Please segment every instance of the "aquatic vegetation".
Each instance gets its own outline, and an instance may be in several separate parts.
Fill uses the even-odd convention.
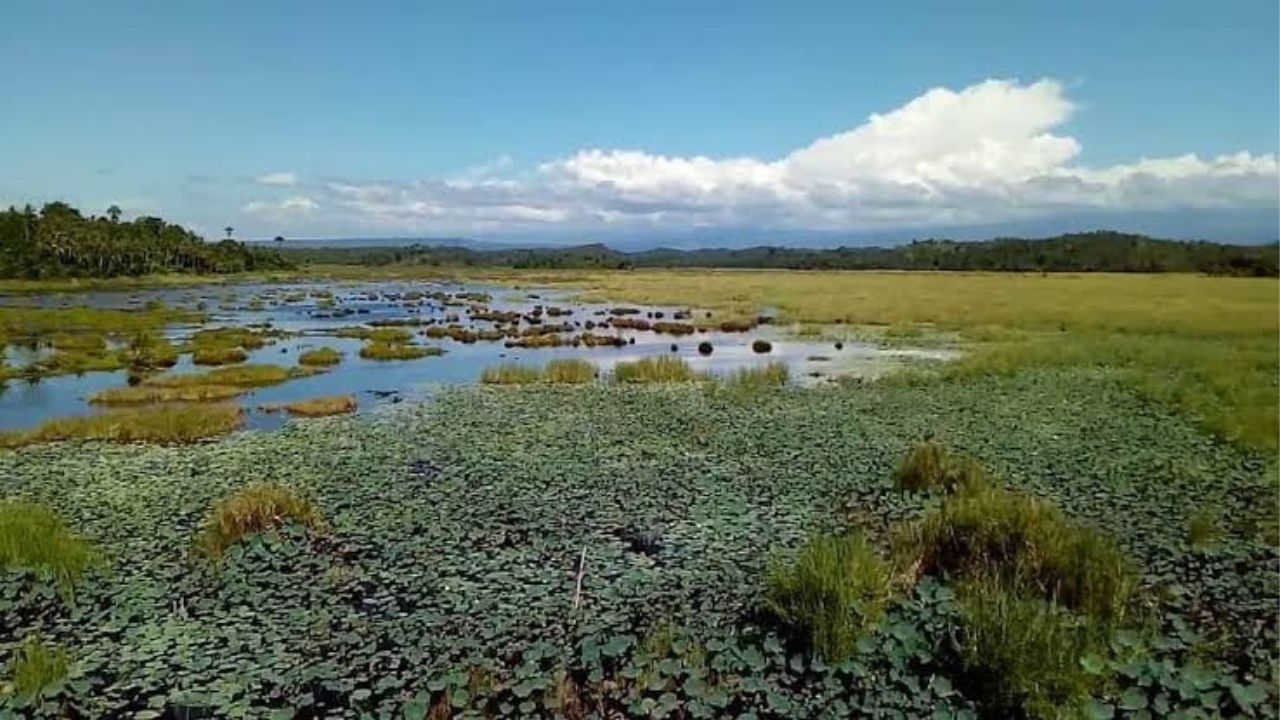
[[[890,577],[887,566],[861,534],[851,533],[840,536],[818,537],[808,542],[790,562],[776,562],[766,576],[765,607],[790,632],[802,638],[815,653],[828,662],[839,662],[850,655],[859,636],[882,618],[890,592]]]
[[[355,396],[348,394],[317,397],[284,404],[283,409],[291,415],[302,417],[321,417],[351,413],[357,409],[357,402]]]
[[[361,358],[381,361],[417,359],[430,356],[438,356],[443,354],[443,349],[436,346],[424,346],[372,341],[362,346],[358,354]]]
[[[670,356],[658,356],[660,357],[646,358],[632,362],[619,362],[614,367],[614,376],[617,381],[623,383],[657,383],[688,382],[700,378],[682,358]]]
[[[1198,549],[1212,546],[1220,540],[1223,534],[1223,524],[1220,510],[1212,507],[1203,507],[1193,512],[1188,521],[1188,539],[1191,546]]]
[[[298,359],[298,363],[305,366],[326,367],[341,363],[342,355],[337,349],[329,347],[321,347],[307,350],[299,354]]]
[[[383,327],[371,328],[359,326],[339,328],[331,333],[336,337],[362,339],[375,343],[387,345],[399,345],[407,343],[412,339],[412,333],[399,327]]]
[[[203,318],[203,314],[167,308],[148,310],[126,310],[94,308],[85,306],[62,308],[41,308],[10,306],[0,306],[0,337],[17,338],[30,338],[56,334],[72,335],[83,333],[126,337],[141,331],[159,332],[168,324],[182,322],[197,322]]]
[[[269,531],[290,523],[295,523],[311,529],[323,528],[323,519],[311,502],[294,490],[282,485],[271,483],[253,483],[217,501],[204,521],[195,542],[197,548],[209,558],[218,558],[230,547],[247,536]]]
[[[64,440],[103,440],[120,443],[142,442],[165,444],[188,443],[230,433],[242,424],[242,411],[234,405],[216,404],[168,404],[137,409],[117,410],[96,414],[53,419],[30,430],[0,432],[0,447],[12,447]]]
[[[0,501],[0,568],[7,570],[28,570],[52,579],[65,591],[69,591],[98,556],[89,543],[70,530],[62,519],[52,510],[41,504],[15,500]]]
[[[128,343],[122,351],[124,360],[128,367],[135,371],[146,372],[171,367],[177,363],[179,355],[178,348],[162,335],[144,330],[136,333],[129,339]]]
[[[696,329],[693,324],[688,323],[664,321],[666,322],[657,322],[653,324],[652,328],[655,332],[676,335],[688,335],[694,333]]]
[[[719,330],[723,332],[746,332],[755,328],[757,323],[752,320],[742,319],[735,319],[731,320],[726,320],[718,324]]]
[[[54,689],[60,687],[62,682],[67,676],[70,665],[70,658],[66,650],[60,646],[48,647],[35,635],[30,635],[16,649],[8,667],[8,674],[12,679],[12,692],[20,699],[27,702],[40,699]]]
[[[542,379],[542,371],[537,367],[514,362],[512,363],[505,363],[485,368],[479,381],[485,384],[516,385],[539,383]]]
[[[790,377],[789,367],[783,362],[771,362],[766,365],[740,368],[722,378],[716,378],[712,386],[715,391],[725,391],[740,395],[750,395],[787,385]]]
[[[246,361],[248,357],[247,353],[239,347],[197,346],[192,353],[192,362],[197,365],[223,365],[239,363]]]
[[[576,384],[592,382],[598,376],[598,371],[595,365],[589,361],[581,359],[556,359],[548,362],[544,368],[542,374],[543,380],[550,383],[563,384]]]
[[[215,328],[202,329],[194,333],[188,341],[193,351],[198,352],[202,349],[206,350],[239,348],[249,350],[261,348],[266,344],[268,337],[266,333],[256,331],[250,328],[240,327]]]

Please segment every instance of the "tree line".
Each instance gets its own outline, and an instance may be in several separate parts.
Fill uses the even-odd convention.
[[[815,270],[928,270],[1054,272],[1129,272],[1138,273],[1185,272],[1241,276],[1280,276],[1280,244],[1236,245],[1197,241],[1172,241],[1110,231],[1094,231],[1040,239],[1008,238],[969,242],[929,239],[892,247],[846,247],[815,249],[763,246],[738,249],[717,248],[686,250],[661,248],[636,252],[623,252],[598,244],[559,248],[477,250],[458,246],[440,245],[353,248],[313,247],[285,250],[287,256],[301,263],[385,265],[420,264],[439,266],[501,266],[522,269],[606,269],[707,267]]]
[[[211,243],[181,226],[156,217],[142,216],[131,221],[121,220],[119,207],[113,206],[102,216],[85,215],[66,203],[52,201],[38,210],[29,205],[20,209],[12,207],[0,214],[0,277],[34,279],[68,277],[99,277],[138,276],[156,273],[216,274],[291,268],[293,264],[274,248],[258,248],[232,239],[229,227],[227,239]]]

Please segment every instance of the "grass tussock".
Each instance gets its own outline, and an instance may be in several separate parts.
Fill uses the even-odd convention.
[[[790,562],[775,562],[766,576],[765,609],[796,638],[805,642],[814,652],[827,661],[837,662],[851,655],[859,635],[882,618],[890,592],[890,573],[887,566],[860,533],[813,538]]]
[[[960,603],[962,623],[956,636],[961,671],[959,681],[967,696],[978,699],[986,717],[1062,718],[1080,715],[1084,704],[1104,678],[1085,669],[1081,659],[1106,652],[1106,632],[1086,616],[1073,613],[1059,605],[1041,598],[1019,596],[998,584],[985,583],[964,589]]]
[[[299,364],[311,367],[326,367],[336,365],[340,363],[343,355],[336,349],[329,347],[321,347],[307,350],[301,353],[298,358]]]
[[[895,550],[905,566],[918,563],[922,573],[943,575],[959,581],[968,582],[991,579],[1018,593],[1045,598],[1103,620],[1121,620],[1136,586],[1136,574],[1130,561],[1111,540],[1095,530],[1071,523],[1053,503],[993,487],[949,496],[941,506],[901,532],[895,539]]]
[[[179,349],[164,336],[147,331],[141,331],[134,334],[122,351],[124,360],[131,369],[142,372],[146,372],[171,367],[178,362]]]
[[[786,363],[780,362],[771,362],[764,366],[741,368],[726,376],[722,382],[725,387],[731,390],[746,391],[758,391],[785,386],[790,380],[790,370]]]
[[[392,327],[382,327],[372,328],[360,326],[337,328],[333,333],[335,337],[362,339],[374,343],[394,345],[401,345],[409,342],[412,338],[412,333],[402,328]]]
[[[0,447],[15,447],[40,443],[69,440],[101,440],[121,443],[142,442],[164,444],[184,444],[226,434],[238,428],[243,421],[242,411],[234,404],[180,404],[149,406],[144,408],[111,411],[97,414],[54,419],[30,430],[0,433]]]
[[[381,361],[418,359],[429,356],[438,356],[443,354],[443,349],[433,346],[422,346],[376,341],[371,341],[362,346],[359,352],[361,358],[371,360]]]
[[[207,349],[205,350],[240,348],[247,350],[257,349],[265,346],[267,339],[265,334],[248,328],[236,327],[201,329],[191,336],[189,344],[194,350]]]
[[[614,366],[614,376],[617,382],[626,383],[663,383],[686,382],[697,380],[699,376],[683,359],[671,356],[660,356],[631,362],[620,362]]]
[[[323,526],[321,515],[309,500],[290,488],[272,483],[255,483],[217,501],[206,518],[196,539],[196,547],[209,558],[220,558],[225,551],[243,538],[293,523],[315,530]]]
[[[0,502],[0,568],[30,570],[53,580],[64,590],[69,590],[88,568],[95,562],[97,555],[89,543],[70,530],[60,516],[48,507],[30,502],[12,500]]]
[[[592,382],[598,376],[598,371],[595,365],[589,361],[581,359],[556,359],[548,362],[544,368],[542,378],[545,382],[557,384],[580,384]]]
[[[192,353],[192,362],[197,365],[216,366],[240,363],[246,361],[248,356],[245,350],[239,347],[201,346],[197,346]]]
[[[330,416],[354,412],[357,408],[356,398],[350,394],[317,397],[291,403],[284,404],[283,409],[290,415],[309,418]]]
[[[481,383],[500,385],[521,385],[539,383],[542,379],[542,372],[536,367],[519,363],[503,363],[498,365],[485,368],[480,379]]]
[[[89,396],[89,403],[103,405],[140,405],[172,402],[189,403],[214,402],[227,400],[247,392],[247,388],[222,385],[208,385],[165,387],[155,387],[141,385],[106,389]]]
[[[54,694],[55,689],[61,687],[62,681],[66,679],[70,666],[70,657],[66,650],[59,646],[50,647],[41,642],[37,636],[30,634],[16,650],[9,664],[9,675],[12,679],[12,690],[18,697],[28,701],[35,700]]]
[[[901,461],[895,471],[894,478],[897,488],[907,491],[919,491],[939,488],[949,493],[981,490],[989,484],[989,478],[984,468],[971,458],[953,455],[938,441],[926,440],[915,445]]]

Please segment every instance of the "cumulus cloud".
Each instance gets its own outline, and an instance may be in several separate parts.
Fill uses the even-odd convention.
[[[242,209],[245,213],[260,215],[286,216],[292,214],[306,214],[319,208],[320,204],[308,196],[295,196],[276,201],[255,201],[245,204]]]
[[[512,163],[505,156],[467,171],[458,179],[387,183],[331,182],[315,189],[321,202],[267,204],[259,210],[325,210],[344,221],[401,231],[494,230],[536,227],[588,229],[618,227],[675,228],[702,227],[756,227],[851,231],[894,227],[995,223],[1071,212],[1148,211],[1276,207],[1279,170],[1276,155],[1231,154],[1207,159],[1191,154],[1168,158],[1143,158],[1128,164],[1092,168],[1079,164],[1081,144],[1062,130],[1076,108],[1059,83],[1047,79],[1025,85],[1011,80],[990,80],[958,90],[937,87],[886,113],[873,115],[852,129],[819,139],[780,158],[668,156],[631,149],[587,149],[539,165],[531,174],[511,176]]]
[[[293,172],[273,172],[257,177],[256,182],[261,185],[281,187],[291,187],[297,185],[298,181],[298,177]]]

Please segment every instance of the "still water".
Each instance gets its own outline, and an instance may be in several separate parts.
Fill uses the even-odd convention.
[[[661,355],[681,356],[697,371],[719,373],[775,361],[787,362],[797,382],[820,382],[842,374],[858,374],[887,363],[916,359],[946,359],[943,353],[907,349],[886,349],[865,343],[816,341],[795,338],[787,329],[767,324],[746,332],[705,331],[678,337],[646,330],[604,327],[616,306],[635,309],[628,317],[652,321],[701,312],[694,308],[574,303],[562,290],[416,281],[400,282],[211,285],[173,289],[98,292],[1,297],[0,303],[46,307],[138,308],[156,300],[173,307],[204,310],[211,319],[200,326],[172,325],[165,334],[178,343],[197,329],[226,326],[268,327],[285,335],[250,353],[247,362],[295,366],[297,354],[311,348],[330,346],[343,354],[342,362],[323,373],[248,392],[238,399],[248,412],[248,427],[272,428],[286,421],[283,415],[263,412],[258,406],[332,394],[354,394],[363,413],[385,404],[425,398],[444,385],[476,382],[486,366],[504,362],[539,364],[557,358],[583,358],[595,363],[603,375],[616,363]],[[543,318],[547,323],[575,325],[574,335],[596,323],[593,333],[621,336],[627,344],[620,347],[585,347],[509,348],[501,341],[460,342],[447,338],[431,339],[421,336],[421,327],[404,327],[415,334],[414,344],[441,346],[444,355],[411,360],[375,361],[358,357],[363,340],[334,337],[337,328],[389,321],[451,322],[476,331],[494,329],[492,321],[469,318],[468,307],[479,303],[495,311],[529,314],[536,306],[557,307],[563,315]],[[0,392],[0,429],[30,427],[50,418],[102,411],[86,399],[96,392],[128,383],[125,371],[48,378],[32,383],[14,378]],[[9,345],[4,350],[7,365],[18,368],[46,351]],[[171,372],[202,372],[185,353]],[[766,338],[773,346],[767,354],[753,351],[752,342]],[[715,350],[708,356],[697,351],[699,343],[710,342]],[[484,294],[489,298],[482,302],[457,295]]]

